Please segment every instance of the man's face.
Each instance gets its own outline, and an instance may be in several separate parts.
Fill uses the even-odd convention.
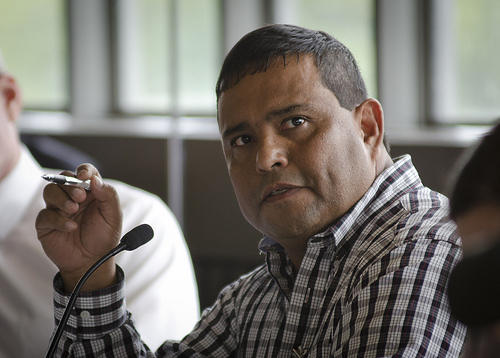
[[[219,99],[219,123],[224,153],[230,177],[242,212],[248,221],[256,228],[285,246],[299,239],[303,242],[315,234],[325,229],[346,212],[364,194],[375,178],[375,168],[369,146],[364,143],[364,135],[357,110],[350,111],[341,108],[334,94],[323,85],[320,76],[312,58],[306,55],[298,61],[293,57],[284,68],[282,59],[272,64],[266,72],[246,76],[234,87],[222,93]]]

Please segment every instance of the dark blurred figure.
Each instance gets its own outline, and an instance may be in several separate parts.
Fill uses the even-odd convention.
[[[450,199],[450,214],[457,224],[463,243],[464,257],[454,270],[450,278],[449,289],[449,297],[453,314],[469,326],[465,357],[500,357],[500,122],[488,132],[476,146],[472,148],[465,157],[453,187]]]

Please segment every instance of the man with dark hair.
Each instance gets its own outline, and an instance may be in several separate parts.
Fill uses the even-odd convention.
[[[216,89],[217,102],[222,93],[237,84],[244,76],[266,71],[271,60],[281,58],[284,66],[290,61],[298,61],[303,54],[311,55],[318,70],[323,85],[333,92],[341,107],[351,111],[368,98],[368,92],[356,61],[349,49],[342,43],[323,31],[315,31],[289,25],[271,26],[261,28],[257,34],[252,32],[243,37],[227,56],[222,66]],[[384,138],[384,144],[389,152],[389,142]]]
[[[449,221],[446,198],[422,185],[408,155],[393,162],[384,143],[383,111],[379,102],[367,96],[365,86],[350,51],[333,38],[323,33],[288,25],[270,25],[251,32],[236,44],[225,59],[217,85],[218,121],[227,167],[241,211],[247,220],[264,235],[259,247],[267,263],[223,289],[213,307],[205,310],[193,331],[179,342],[167,341],[156,352],[157,357],[425,357],[459,357],[467,330],[451,316],[445,291],[449,273],[462,255],[454,224]],[[44,195],[48,208],[40,212],[36,225],[40,240],[47,254],[61,270],[55,281],[55,301],[62,308],[80,275],[118,241],[120,233],[119,213],[113,188],[101,180],[96,167],[82,164],[77,170],[77,178],[91,180],[91,192],[54,185],[47,186]],[[72,352],[73,356],[101,355],[110,350],[129,356],[154,356],[146,346],[142,345],[121,299],[123,288],[123,271],[111,261],[103,266],[88,281],[74,315],[84,307],[92,308],[88,321],[71,320],[59,345],[59,355]]]
[[[470,358],[496,357],[500,355],[500,189],[500,123],[495,126],[473,147],[464,156],[451,193],[450,202],[450,215],[456,222],[463,242],[464,258],[454,270],[450,279],[449,296],[453,314],[469,326],[465,357]]]

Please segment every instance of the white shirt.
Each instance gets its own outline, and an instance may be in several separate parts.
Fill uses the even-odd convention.
[[[34,225],[37,214],[45,205],[41,196],[46,183],[40,176],[45,172],[23,146],[20,159],[15,168],[0,183],[0,358],[25,357],[44,357],[54,326],[52,296],[52,281],[57,271],[56,266],[46,257],[37,238]],[[123,235],[138,224],[147,223],[153,227],[155,236],[150,242],[134,251],[120,253],[115,260],[125,271],[127,287],[126,295],[127,305],[135,317],[137,325],[145,342],[152,348],[157,347],[167,338],[179,339],[192,330],[199,317],[198,296],[193,267],[184,238],[178,224],[170,210],[158,197],[141,190],[113,180],[105,180],[118,190],[123,214]]]

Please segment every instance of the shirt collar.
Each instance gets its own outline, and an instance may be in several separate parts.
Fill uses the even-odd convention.
[[[379,175],[367,191],[359,201],[333,225],[323,232],[315,235],[309,240],[308,245],[327,245],[334,244],[338,246],[349,231],[353,229],[361,215],[364,217],[369,217],[371,213],[379,211],[385,205],[389,202],[396,200],[413,187],[422,185],[420,179],[416,170],[412,163],[410,155],[405,155],[394,159],[395,163]],[[272,251],[281,251],[285,249],[270,237],[264,236],[259,245],[260,251],[264,253]],[[329,238],[333,238],[330,240],[324,240]]]
[[[26,147],[22,146],[20,158],[11,172],[0,181],[0,226],[2,229],[0,232],[0,240],[4,240],[19,223],[35,195],[40,195],[39,187],[44,184],[41,178],[42,170],[39,165],[31,155]]]

